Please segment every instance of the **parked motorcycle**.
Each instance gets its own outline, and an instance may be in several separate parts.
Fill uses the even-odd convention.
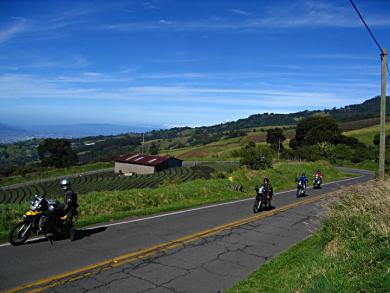
[[[315,177],[314,175],[313,184],[313,188],[316,189],[320,189],[321,187],[322,182],[322,178],[321,177],[316,175]]]
[[[11,244],[16,246],[23,244],[30,236],[32,232],[36,234],[41,233],[45,235],[49,234],[60,235],[65,235],[69,232],[66,224],[67,215],[63,211],[63,205],[56,200],[48,199],[42,196],[35,194],[32,200],[30,208],[23,216],[22,220],[15,225],[11,230],[9,234],[8,239]]]
[[[297,186],[297,190],[296,197],[298,198],[304,196],[305,196],[306,189],[304,184],[302,180],[299,180]]]

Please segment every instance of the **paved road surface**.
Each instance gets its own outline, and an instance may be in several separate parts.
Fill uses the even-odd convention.
[[[295,191],[279,193],[274,198],[275,210],[254,215],[251,209],[252,199],[243,200],[144,218],[135,218],[102,226],[96,226],[80,231],[78,240],[72,243],[68,240],[56,241],[51,244],[45,240],[36,240],[22,246],[16,247],[5,245],[0,246],[0,291],[15,288],[22,292],[34,290],[53,292],[86,292],[92,290],[98,292],[217,292],[228,288],[256,269],[263,263],[306,237],[318,227],[324,209],[322,202],[329,197],[329,192],[337,189],[341,186],[367,181],[373,178],[372,172],[355,170],[359,177],[325,185],[321,190],[309,190],[307,198],[296,199]]]

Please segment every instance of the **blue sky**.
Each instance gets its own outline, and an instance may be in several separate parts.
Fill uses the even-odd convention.
[[[127,125],[155,125],[164,127],[209,125],[246,117],[252,114],[267,112],[284,113],[308,109],[323,109],[359,103],[380,93],[380,63],[379,50],[369,36],[348,0],[242,1],[202,0],[198,1],[172,0],[128,1],[0,1],[0,122],[11,124],[109,123]],[[354,0],[381,45],[390,49],[390,1]]]

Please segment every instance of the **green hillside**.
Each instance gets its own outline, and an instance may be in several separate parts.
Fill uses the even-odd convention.
[[[353,137],[357,139],[367,145],[373,145],[373,140],[376,134],[379,134],[379,125],[374,125],[376,126],[372,126],[359,129],[345,132],[344,134],[348,136]],[[387,134],[389,134],[390,128],[390,123],[386,123],[386,130]]]

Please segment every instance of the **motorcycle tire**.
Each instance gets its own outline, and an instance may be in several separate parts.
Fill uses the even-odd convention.
[[[258,213],[260,210],[259,206],[259,202],[255,199],[253,206],[253,211],[254,213]]]
[[[29,237],[31,233],[32,227],[32,226],[27,224],[24,222],[19,222],[13,227],[8,236],[8,239],[11,244],[15,246],[17,246],[23,244]],[[19,234],[24,230],[20,230],[24,228],[23,226],[26,226],[27,228],[26,232],[25,230],[22,237],[19,236]]]

